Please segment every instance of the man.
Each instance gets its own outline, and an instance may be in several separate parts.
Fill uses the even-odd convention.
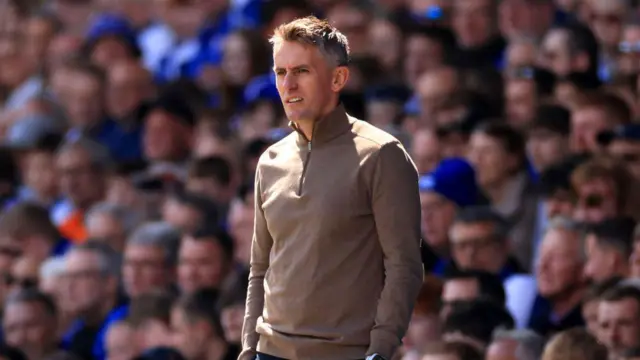
[[[442,338],[447,341],[462,341],[472,345],[483,352],[491,342],[491,336],[496,329],[512,330],[514,326],[514,320],[507,310],[502,305],[486,299],[478,299],[471,301],[458,303],[453,306],[450,313],[443,323]]]
[[[498,275],[503,281],[515,274],[524,272],[516,259],[509,254],[509,246],[508,225],[501,216],[488,207],[472,207],[461,210],[449,231],[449,235],[452,257],[456,266],[464,270],[482,270]]]
[[[600,342],[607,346],[610,353],[614,355],[621,354],[624,350],[640,346],[640,290],[633,286],[619,286],[609,290],[603,295],[600,302],[598,310],[598,319],[599,325],[598,338]]]
[[[625,162],[627,167],[631,173],[636,179],[640,180],[640,124],[626,124],[628,125],[618,126],[614,131],[608,132],[598,135],[598,139],[601,144],[606,147],[607,152],[612,156]]]
[[[256,215],[241,359],[252,359],[259,351],[259,358],[391,359],[404,336],[422,281],[423,271],[420,256],[420,211],[417,170],[398,140],[374,126],[348,116],[337,98],[349,78],[347,39],[329,24],[314,17],[306,17],[278,27],[272,39],[277,87],[287,115],[295,132],[269,148],[260,158],[256,172]]]
[[[528,327],[543,336],[551,335],[556,332],[565,330],[575,326],[583,326],[584,322],[581,315],[581,303],[585,287],[585,283],[582,271],[584,263],[583,247],[580,228],[575,222],[562,218],[555,218],[550,221],[548,229],[542,240],[540,252],[540,258],[536,270],[538,293],[532,308]]]
[[[422,353],[422,360],[482,360],[482,352],[472,346],[462,342],[457,342],[448,341],[429,344]]]
[[[571,128],[570,112],[563,107],[556,105],[542,105],[537,109],[537,113],[532,123],[528,133],[527,142],[527,153],[536,171],[540,173],[552,166],[563,162],[569,154],[568,140]]]
[[[633,234],[635,223],[631,218],[615,218],[614,219],[606,220],[596,225],[589,231],[585,240],[587,259],[584,270],[585,276],[592,281],[599,283],[615,277],[626,277],[630,274],[629,263],[629,259],[632,253],[633,241]]]
[[[519,129],[526,129],[536,117],[536,110],[539,105],[552,98],[556,80],[555,76],[547,70],[531,67],[520,68],[512,69],[506,73],[504,98],[505,100],[505,110],[508,123],[512,126]]]
[[[36,290],[29,289],[12,293],[7,300],[3,312],[2,326],[4,338],[7,345],[15,347],[23,351],[31,359],[42,359],[57,351],[57,311],[54,300],[48,296]]]
[[[599,330],[598,315],[598,310],[601,299],[605,293],[619,284],[623,279],[619,277],[615,277],[601,283],[591,284],[587,290],[582,300],[582,314],[587,329],[592,335],[597,336]]]
[[[586,26],[578,22],[569,23],[555,26],[546,33],[542,41],[538,65],[549,70],[559,77],[565,77],[572,73],[579,73],[597,76],[598,66],[598,56],[599,54],[598,43],[592,31]]]
[[[472,167],[465,160],[458,158],[450,158],[442,161],[433,172],[421,177],[419,181],[421,212],[421,228],[427,246],[422,247],[422,256],[426,271],[442,274],[449,258],[449,229],[453,223],[457,212],[468,206],[475,205],[480,195],[475,179],[475,173]]]
[[[215,293],[204,290],[186,296],[178,301],[171,311],[171,325],[174,330],[174,343],[186,359],[191,360],[226,360],[237,359],[238,349],[226,343],[223,330],[218,313],[211,304],[216,298]]]

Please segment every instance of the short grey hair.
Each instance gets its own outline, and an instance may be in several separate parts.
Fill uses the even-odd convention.
[[[106,147],[99,143],[82,135],[77,135],[79,136],[67,138],[58,149],[58,155],[69,151],[78,150],[84,151],[89,156],[92,166],[101,171],[107,171],[113,164],[113,160],[110,155],[109,151]]]
[[[86,216],[87,222],[88,224],[95,215],[104,214],[112,218],[120,224],[127,235],[131,233],[136,228],[140,221],[141,217],[136,211],[134,211],[127,207],[107,202],[101,202],[91,207]]]
[[[530,330],[526,329],[508,330],[498,329],[493,333],[493,341],[509,340],[517,342],[518,345],[516,349],[516,358],[519,360],[538,360],[541,358],[545,344],[545,338]]]
[[[90,241],[85,243],[74,246],[67,254],[68,255],[74,252],[87,252],[95,254],[98,258],[97,262],[99,270],[103,276],[113,276],[117,277],[120,275],[121,265],[120,255],[108,245],[105,243],[94,241]]]
[[[584,226],[568,217],[561,216],[557,216],[550,219],[545,230],[545,234],[551,231],[560,231],[567,232],[575,234],[577,239],[579,243],[579,251],[578,258],[582,261],[586,260],[586,255],[584,247],[585,234],[586,235]]]
[[[165,222],[159,221],[155,222],[149,222],[142,225],[135,230],[129,237],[126,245],[152,246],[161,248],[164,252],[166,264],[169,266],[174,266],[177,262],[177,254],[181,239],[181,232],[175,227]]]
[[[52,257],[45,260],[41,265],[39,269],[39,279],[45,279],[52,278],[58,276],[63,275],[65,270],[65,264],[64,257],[60,256]]]
[[[272,45],[276,46],[284,41],[290,41],[317,47],[325,57],[331,61],[333,66],[348,66],[350,58],[350,50],[347,37],[325,20],[321,20],[314,16],[309,16],[297,19],[285,24],[278,26],[275,30],[273,36],[268,40]]]

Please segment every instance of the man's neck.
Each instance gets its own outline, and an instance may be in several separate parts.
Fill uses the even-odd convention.
[[[583,297],[584,293],[584,287],[579,286],[573,289],[569,292],[563,296],[559,296],[558,298],[551,301],[553,314],[560,319],[564,318],[567,314],[571,312],[575,307],[579,305]]]

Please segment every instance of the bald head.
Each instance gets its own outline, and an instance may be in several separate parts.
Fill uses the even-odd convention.
[[[108,90],[107,97],[109,114],[117,118],[121,118],[129,116],[140,106],[143,101],[152,97],[154,89],[152,76],[139,62],[131,60],[124,60],[113,65],[109,68],[108,79]]]

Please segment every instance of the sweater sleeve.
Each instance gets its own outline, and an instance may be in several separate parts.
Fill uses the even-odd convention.
[[[255,187],[255,205],[254,228],[251,251],[250,269],[245,314],[242,333],[242,352],[240,353],[239,360],[253,360],[256,354],[259,335],[256,331],[256,327],[258,319],[262,314],[264,305],[264,280],[266,272],[269,266],[269,257],[273,242],[273,240],[268,230],[262,207],[262,194],[260,180],[260,169],[259,166],[256,172]]]
[[[384,257],[385,279],[384,285],[377,308],[374,327],[370,334],[370,346],[366,355],[377,353],[390,360],[406,332],[423,277],[423,268],[420,256],[420,207],[417,170],[409,156],[398,142],[386,144],[380,148],[378,155],[372,182],[372,205],[378,236]]]

